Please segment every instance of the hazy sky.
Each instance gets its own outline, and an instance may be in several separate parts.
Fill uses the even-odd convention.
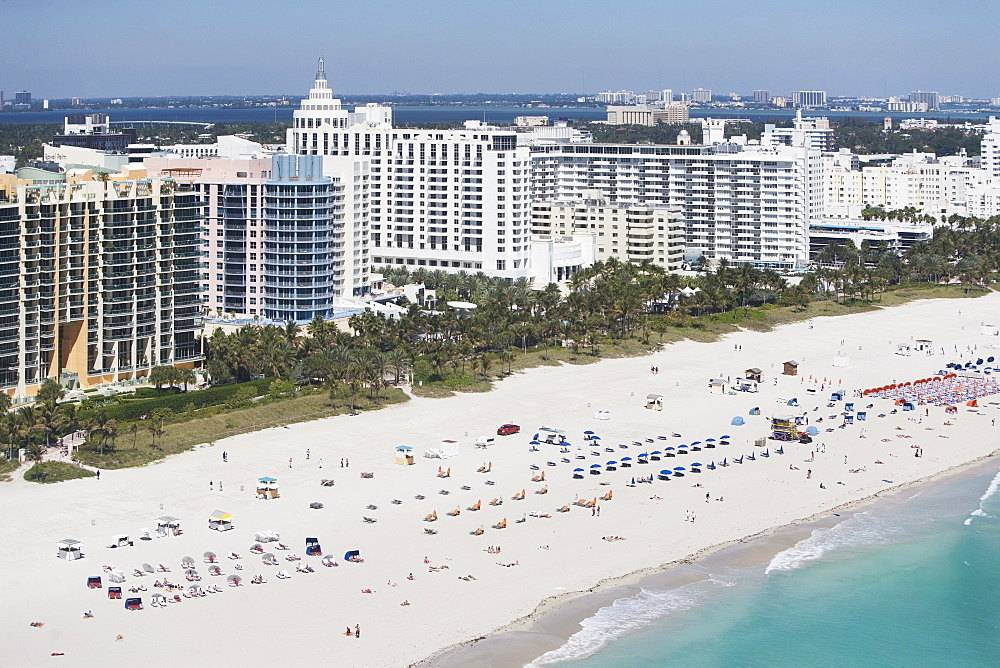
[[[102,0],[85,4],[68,0],[0,0],[0,86],[9,100],[15,90],[28,89],[37,97],[304,93],[310,86],[316,57],[325,53],[330,86],[338,93],[598,92],[605,89],[710,88],[718,94],[766,89],[773,95],[801,89],[825,89],[832,94],[891,95],[918,89],[985,97],[1000,95],[1000,53],[994,33],[1000,21],[998,0],[825,0],[748,0],[393,0],[172,0],[165,2]]]

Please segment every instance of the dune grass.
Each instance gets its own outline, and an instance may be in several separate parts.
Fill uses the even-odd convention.
[[[94,477],[96,473],[67,462],[51,461],[46,461],[35,464],[25,472],[23,477],[26,481],[47,484],[82,478]]]
[[[11,474],[19,468],[20,464],[16,459],[8,459],[5,457],[0,458],[0,459],[0,482],[10,482],[12,478]]]

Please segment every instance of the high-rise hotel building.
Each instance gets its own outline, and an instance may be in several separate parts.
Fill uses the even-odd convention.
[[[35,183],[0,174],[0,390],[19,396],[32,395],[46,378],[58,379],[66,385],[85,388],[104,383],[138,379],[156,365],[195,366],[202,357],[197,336],[202,324],[200,233],[203,201],[193,187],[167,178],[149,178],[143,169],[127,170],[104,181],[95,180],[90,170],[70,170],[65,183]]]
[[[527,147],[517,147],[517,133],[470,122],[461,130],[412,130],[392,127],[390,108],[373,105],[361,106],[353,113],[344,109],[328,88],[324,65],[321,58],[313,89],[294,114],[293,127],[288,130],[286,151],[301,156],[322,156],[324,174],[340,181],[345,234],[344,249],[345,271],[359,291],[367,284],[369,265],[401,265],[413,269],[421,267],[451,271],[472,270],[509,278],[527,276],[530,251],[530,161]]]

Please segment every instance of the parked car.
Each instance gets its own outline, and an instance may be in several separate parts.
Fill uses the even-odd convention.
[[[497,430],[497,434],[502,436],[515,434],[520,432],[520,426],[515,424],[508,423],[500,426]]]

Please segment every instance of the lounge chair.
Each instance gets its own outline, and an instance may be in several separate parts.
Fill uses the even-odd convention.
[[[455,517],[459,515],[460,515],[460,510],[461,509],[457,508],[447,513],[450,516]]]
[[[489,505],[494,506],[498,506],[503,504],[502,499],[498,498],[494,498],[490,503]]]
[[[481,527],[469,533],[472,535],[477,535],[475,536],[483,535],[484,531],[483,527]]]
[[[610,490],[602,497],[602,500],[607,501],[612,500],[613,496],[613,492],[614,491]]]
[[[473,505],[467,508],[471,511],[476,511],[480,510],[481,506],[481,500],[477,500],[477,502]]]
[[[281,569],[283,570],[278,570],[276,573],[276,577],[280,579],[287,579],[291,578],[291,576],[288,572],[287,570]]]
[[[425,516],[424,521],[430,522],[435,521],[438,519],[436,511],[433,511],[433,512]]]
[[[570,507],[567,505],[565,505],[560,508],[557,509],[557,512],[565,513],[570,511]]]
[[[498,529],[505,529],[507,525],[507,520],[505,517],[504,519],[497,523],[493,528]]]
[[[425,528],[423,533],[430,535],[434,535],[438,533],[438,531],[434,529],[430,528]]]
[[[539,494],[547,494],[548,491],[547,486],[543,486],[543,487],[539,489],[534,493]]]

